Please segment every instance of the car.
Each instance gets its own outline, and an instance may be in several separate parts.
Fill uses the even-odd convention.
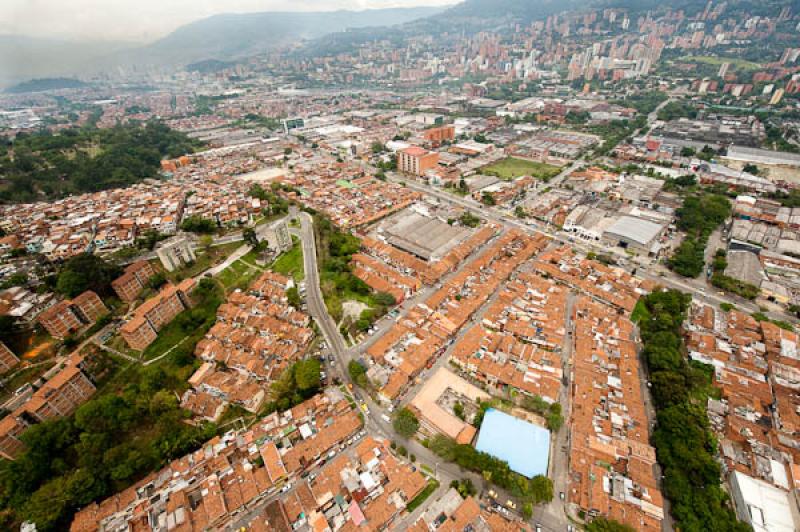
[[[512,509],[516,509],[516,505],[511,499],[507,500],[506,505],[507,507]]]
[[[564,492],[560,492],[559,495],[560,500],[565,500],[565,494]]]
[[[286,483],[281,489],[281,493],[284,493],[290,490],[291,488],[291,483]]]
[[[541,524],[537,523],[535,526],[535,528],[536,532],[541,532],[542,530]]]
[[[389,423],[391,422],[391,418],[387,415],[386,414],[382,414],[381,417],[385,422]]]
[[[488,493],[489,497],[493,498],[497,498],[497,493],[492,489],[490,489]]]

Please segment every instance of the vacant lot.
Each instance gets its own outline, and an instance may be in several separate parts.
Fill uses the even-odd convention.
[[[543,163],[514,158],[507,158],[481,168],[480,172],[486,175],[492,175],[505,180],[510,180],[517,177],[528,175],[545,180],[545,181],[555,176],[559,173],[560,169],[555,166]]]
[[[762,68],[761,64],[738,58],[726,57],[704,56],[685,56],[678,59],[680,61],[701,63],[715,66],[719,66],[725,63],[730,63],[733,68],[739,70],[754,70]]]

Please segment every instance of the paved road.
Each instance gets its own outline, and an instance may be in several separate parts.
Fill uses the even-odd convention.
[[[312,216],[305,212],[300,212],[298,216],[301,224],[300,232],[304,263],[306,294],[306,301],[309,313],[314,319],[327,343],[331,353],[335,356],[343,382],[349,382],[349,375],[347,369],[347,345],[336,324],[329,314],[326,307],[320,286],[319,273],[314,230]]]

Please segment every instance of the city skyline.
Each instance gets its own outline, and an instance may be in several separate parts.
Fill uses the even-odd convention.
[[[0,7],[0,34],[85,41],[120,41],[132,44],[145,44],[163,37],[180,26],[211,16],[223,14],[243,14],[275,11],[292,12],[323,12],[341,10],[359,10],[453,5],[455,0],[304,0],[300,1],[284,0],[176,0],[168,2],[157,0],[125,0],[110,2],[99,0],[73,0],[69,2],[61,2],[57,0],[6,0]]]

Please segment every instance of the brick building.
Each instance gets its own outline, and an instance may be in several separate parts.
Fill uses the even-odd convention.
[[[0,373],[4,373],[19,364],[19,358],[6,346],[7,345],[0,340]]]
[[[86,326],[94,323],[102,316],[109,311],[97,294],[92,291],[86,291],[72,300],[62,301],[48,308],[39,315],[38,321],[53,337],[62,339]]]
[[[441,144],[444,141],[451,141],[455,139],[455,127],[452,125],[444,125],[446,126],[437,127],[425,130],[423,134],[425,140],[437,146]]]
[[[120,328],[120,333],[132,349],[143,350],[155,340],[157,333],[180,313],[192,306],[189,295],[195,286],[194,280],[190,278],[183,281],[177,286],[171,284],[164,288],[156,295],[149,299],[138,308],[133,317]]]
[[[156,269],[150,261],[140,260],[128,266],[122,276],[112,282],[112,287],[122,300],[128,302],[135,300],[136,298],[147,285],[150,278],[157,273]]]
[[[14,460],[24,448],[20,436],[32,425],[51,419],[70,415],[94,394],[96,387],[82,369],[84,358],[74,354],[68,360],[64,368],[56,374],[31,396],[29,400],[0,421],[0,457]]]
[[[423,176],[427,170],[437,167],[440,155],[436,152],[430,152],[422,148],[416,146],[412,146],[398,152],[398,159],[397,163],[399,172],[407,173],[419,176]]]

